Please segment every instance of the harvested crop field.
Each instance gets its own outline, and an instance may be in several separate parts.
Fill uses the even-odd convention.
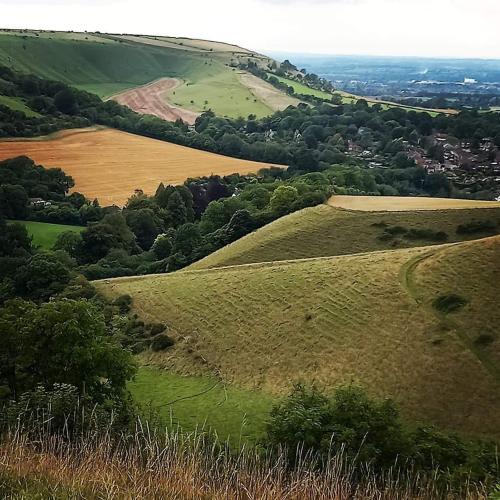
[[[365,196],[350,196],[336,195],[329,199],[328,204],[333,207],[360,211],[395,211],[434,210],[451,209],[484,208],[500,208],[500,202],[444,198],[414,197]]]
[[[141,189],[146,193],[154,193],[160,182],[167,184],[181,184],[188,178],[214,174],[227,175],[234,173],[252,173],[269,166],[268,164],[235,159],[111,129],[96,130],[80,129],[63,132],[47,138],[19,141],[0,141],[0,160],[23,155],[31,157],[36,163],[49,167],[59,167],[74,178],[76,184],[74,190],[80,192],[91,199],[97,198],[104,205],[114,204],[123,205],[136,189]]]
[[[136,88],[124,91],[109,98],[125,106],[127,106],[137,113],[153,115],[168,121],[175,121],[179,119],[190,125],[194,124],[199,113],[170,104],[167,100],[167,93],[178,87],[181,83],[178,79],[172,78],[163,78],[158,80]]]

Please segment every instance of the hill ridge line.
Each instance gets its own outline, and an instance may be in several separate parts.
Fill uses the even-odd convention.
[[[306,258],[282,260],[260,262],[208,268],[206,269],[180,270],[173,273],[159,273],[146,275],[130,276],[104,279],[100,280],[95,280],[96,283],[103,282],[103,283],[132,280],[138,280],[157,277],[167,276],[170,274],[200,274],[210,272],[229,270],[241,268],[254,268],[270,267],[278,265],[292,265],[296,263],[313,262],[317,261],[336,260],[340,259],[382,254],[387,253],[395,253],[404,251],[413,252],[422,251],[426,249],[437,248],[444,249],[444,247],[449,247],[459,245],[473,241],[481,241],[481,239],[462,242],[457,242],[438,245],[404,248],[389,250],[389,249],[332,256],[326,256]]]

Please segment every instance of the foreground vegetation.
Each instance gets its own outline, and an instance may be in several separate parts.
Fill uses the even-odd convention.
[[[262,457],[249,450],[234,454],[196,438],[191,441],[176,434],[163,437],[153,436],[147,429],[139,427],[131,440],[115,441],[108,437],[68,440],[39,435],[36,442],[21,436],[12,436],[0,445],[0,459],[3,465],[0,475],[0,495],[13,498],[48,497],[120,498],[129,497],[140,499],[161,498],[227,498],[248,499],[252,498],[293,499],[311,498],[340,500],[352,498],[395,500],[401,498],[411,499],[458,498],[470,500],[486,500],[490,487],[476,484],[453,490],[439,484],[435,477],[392,471],[381,477],[366,469],[361,480],[356,479],[352,467],[342,454],[332,456],[324,471],[312,470],[304,463],[295,470],[290,471],[285,454]]]

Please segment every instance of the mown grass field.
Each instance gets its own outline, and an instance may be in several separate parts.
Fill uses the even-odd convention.
[[[329,199],[328,204],[334,207],[350,210],[374,212],[375,211],[406,212],[412,211],[433,210],[465,209],[484,208],[500,208],[500,202],[476,200],[444,198],[418,197],[398,197],[376,196],[353,196],[335,195]]]
[[[159,415],[163,421],[172,429],[179,428],[186,432],[214,432],[221,441],[228,441],[235,446],[251,443],[255,444],[263,437],[265,424],[272,404],[272,398],[265,394],[228,386],[215,377],[204,377],[182,376],[151,366],[142,366],[134,380],[129,385],[132,395],[145,414]]]
[[[60,234],[67,231],[73,231],[78,232],[83,231],[83,227],[67,225],[45,223],[29,221],[11,221],[25,226],[28,232],[33,237],[33,245],[40,248],[48,250],[52,249],[59,235]]]
[[[166,77],[177,78],[185,83],[168,96],[168,101],[181,107],[199,112],[209,109],[222,116],[237,117],[252,114],[262,117],[272,113],[271,109],[240,80],[236,71],[229,67],[229,63],[237,63],[240,57],[252,58],[265,64],[269,59],[241,48],[217,42],[197,40],[139,36],[121,36],[92,33],[36,32],[2,31],[0,35],[0,63],[18,70],[32,73],[45,78],[62,81],[106,98],[118,93]]]
[[[485,231],[472,234],[457,234],[457,226],[473,222],[490,220],[497,224],[497,231],[500,232],[500,208],[480,208],[456,210],[411,211],[395,212],[372,212],[350,211],[326,205],[318,205],[286,216],[227,246],[192,265],[191,270],[264,262],[344,255],[398,248],[407,248],[441,243],[421,237],[417,238],[402,234],[397,234],[386,240],[384,236],[386,229],[400,227],[408,230],[415,229],[429,229],[436,232],[446,232],[448,242],[461,241],[465,239],[472,239],[491,235],[496,231]],[[386,208],[391,206],[392,198],[380,198],[386,202]]]
[[[460,332],[468,325],[460,323],[460,315],[453,316],[457,324],[450,327],[438,313],[421,301],[410,284],[417,280],[429,280],[424,293],[429,296],[450,291],[461,293],[461,276],[434,264],[436,276],[424,273],[414,262],[431,266],[445,252],[454,270],[467,263],[472,282],[464,292],[469,304],[497,301],[495,287],[482,287],[483,282],[492,282],[491,268],[499,262],[500,238],[496,238],[451,246],[447,245],[333,257],[231,267],[201,271],[187,271],[166,275],[107,280],[95,283],[99,290],[111,297],[129,293],[133,298],[133,309],[145,320],[167,322],[176,341],[175,347],[167,353],[146,355],[148,362],[177,373],[207,376],[217,372],[228,384],[272,394],[287,392],[295,381],[313,381],[326,388],[351,382],[363,384],[376,396],[391,396],[402,406],[405,416],[413,420],[429,422],[467,434],[499,437],[500,419],[499,378],[491,367],[495,360],[490,356],[490,367],[464,339]],[[494,328],[495,321],[471,309],[469,321],[474,321],[477,329]],[[498,340],[494,339],[487,349],[496,349]],[[486,255],[485,248],[490,245],[493,250]]]
[[[80,129],[62,132],[51,137],[38,140],[0,141],[0,160],[23,155],[31,157],[34,161],[46,167],[60,167],[75,180],[75,190],[92,199],[97,198],[102,205],[123,205],[136,189],[140,189],[149,194],[154,193],[161,181],[165,184],[182,184],[187,178],[215,174],[226,175],[237,172],[242,173],[255,172],[270,165],[227,157],[111,129],[97,130]]]
[[[8,96],[0,95],[0,105],[6,106],[14,110],[23,112],[27,117],[37,117],[41,115],[31,109],[24,103],[22,99]]]

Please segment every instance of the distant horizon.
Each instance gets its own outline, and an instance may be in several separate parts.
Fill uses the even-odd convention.
[[[36,32],[50,32],[52,31],[66,33],[99,33],[111,35],[124,35],[153,36],[179,38],[185,38],[216,42],[233,45],[262,54],[275,59],[283,56],[284,58],[297,57],[324,58],[328,57],[337,58],[347,58],[354,57],[375,59],[379,58],[398,59],[444,60],[469,61],[477,61],[500,62],[500,56],[496,57],[470,57],[448,56],[407,55],[389,54],[349,53],[317,52],[307,52],[285,51],[266,48],[261,48],[257,49],[252,46],[247,46],[227,40],[197,36],[178,35],[174,35],[167,33],[157,33],[133,31],[105,31],[89,29],[85,29],[79,30],[31,27],[26,26],[22,27],[8,27],[0,26],[0,31],[20,31],[24,30]]]
[[[385,54],[339,53],[295,52],[290,52],[261,49],[255,51],[275,59],[282,56],[286,58],[293,57],[324,58],[347,58],[392,59],[410,59],[431,60],[440,61],[438,60],[459,61],[475,61],[496,62],[500,63],[500,57],[496,58],[474,57],[438,56],[403,55]],[[293,60],[289,61],[293,63]]]
[[[61,31],[89,31],[138,33],[177,36],[223,41],[258,51],[330,55],[338,54],[380,57],[385,54],[396,57],[420,57],[427,58],[500,60],[500,32],[497,23],[500,18],[500,3],[496,0],[476,0],[473,4],[467,0],[420,0],[417,6],[412,0],[240,0],[236,8],[232,0],[186,0],[172,4],[157,0],[21,0],[0,0],[3,22],[6,28],[16,29],[20,26],[35,26],[39,29],[53,29]]]

